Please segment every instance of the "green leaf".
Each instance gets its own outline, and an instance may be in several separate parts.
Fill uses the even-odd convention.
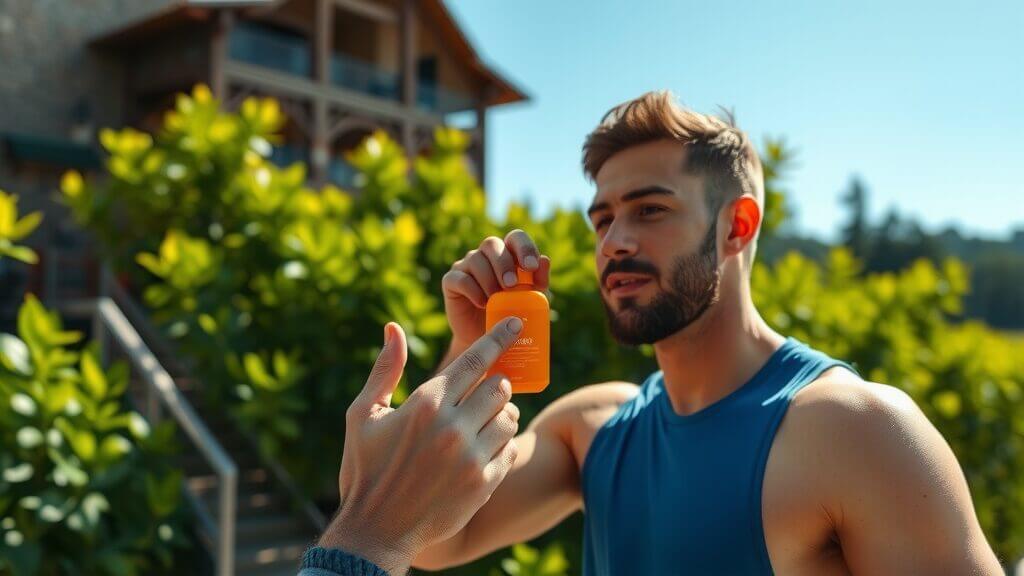
[[[34,212],[27,215],[16,223],[14,226],[10,237],[14,240],[19,240],[27,236],[38,227],[43,218],[42,212]]]
[[[522,574],[522,568],[519,562],[514,559],[510,558],[504,558],[501,562],[501,566],[506,573],[511,576],[517,576]]]
[[[22,340],[27,344],[30,349],[34,349],[40,353],[44,353],[49,348],[46,337],[50,330],[41,306],[33,295],[29,294],[19,310],[18,319],[18,333]]]
[[[32,367],[29,350],[23,341],[15,336],[5,333],[0,335],[0,360],[5,368],[21,375],[29,377],[32,373]]]
[[[106,377],[99,365],[98,361],[92,353],[85,353],[81,355],[80,364],[82,375],[82,381],[85,388],[94,399],[101,400],[106,397],[108,389],[108,385]]]
[[[273,420],[274,429],[284,437],[287,438],[294,439],[300,437],[300,430],[298,425],[292,418],[280,416]]]
[[[162,518],[167,516],[177,509],[181,492],[182,472],[178,470],[174,470],[159,478],[151,474],[146,474],[146,497],[150,509],[157,518]]]
[[[539,554],[537,550],[525,544],[520,543],[513,546],[513,555],[516,560],[524,564],[531,565],[535,564],[538,560]]]
[[[288,378],[290,366],[289,359],[283,351],[279,350],[275,350],[273,354],[272,360],[275,376],[283,380]]]
[[[92,462],[96,454],[96,438],[94,434],[87,430],[77,430],[68,425],[61,430],[77,456],[84,462],[88,463]]]
[[[138,264],[155,275],[161,277],[165,276],[164,267],[159,259],[155,255],[148,253],[141,253],[137,255],[136,260]]]
[[[94,525],[98,524],[101,513],[110,511],[110,504],[106,497],[102,494],[97,492],[91,492],[82,499],[80,507],[82,514],[90,525]]]
[[[109,387],[108,396],[114,398],[121,398],[127,389],[130,374],[128,364],[120,361],[112,363],[107,371],[107,380]]]
[[[6,239],[0,239],[0,256],[8,256],[17,260],[30,264],[36,264],[38,260],[36,253],[31,249],[27,247],[11,245]]]
[[[88,474],[62,455],[59,450],[50,447],[47,451],[49,458],[54,464],[56,470],[60,470],[68,479],[70,484],[77,487],[85,486],[88,482],[89,478]]]
[[[123,456],[131,451],[131,444],[125,437],[118,435],[111,435],[104,438],[101,442],[99,448],[99,454],[101,459],[108,464],[117,461]]]
[[[268,374],[261,358],[256,353],[246,353],[243,358],[243,362],[244,368],[248,377],[257,387],[267,389],[272,389],[277,385],[273,378]]]
[[[543,575],[558,576],[563,575],[569,567],[569,563],[565,557],[564,552],[560,544],[556,542],[546,548],[538,565],[539,573]]]
[[[212,335],[216,334],[218,328],[216,320],[212,316],[208,314],[200,314],[198,318],[199,323],[201,328],[208,334]]]

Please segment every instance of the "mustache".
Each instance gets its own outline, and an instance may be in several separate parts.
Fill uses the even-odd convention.
[[[609,261],[602,274],[601,281],[601,286],[606,285],[608,276],[613,273],[627,273],[646,274],[656,278],[659,276],[658,269],[651,264],[632,259]]]

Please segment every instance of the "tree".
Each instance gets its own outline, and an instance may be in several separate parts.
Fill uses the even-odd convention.
[[[842,231],[841,242],[858,258],[865,258],[868,251],[870,238],[867,217],[867,190],[859,175],[851,178],[848,190],[841,200],[847,207],[849,212],[849,219]]]

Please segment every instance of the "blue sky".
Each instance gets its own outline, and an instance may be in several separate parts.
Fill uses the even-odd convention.
[[[797,165],[786,182],[799,230],[832,240],[845,216],[838,199],[853,174],[860,174],[870,189],[870,213],[877,218],[891,206],[921,219],[930,230],[955,222],[968,232],[999,237],[1024,224],[1024,4],[1018,0],[979,2],[899,1],[835,2],[674,1],[446,0],[482,57],[529,93],[532,102],[496,108],[489,115],[487,187],[492,215],[503,215],[508,201],[529,198],[541,215],[554,206],[586,206],[594,193],[579,167],[582,140],[609,107],[651,89],[672,89],[686,106],[712,113],[720,104],[734,109],[740,125],[759,145],[765,136],[783,136],[798,152]]]

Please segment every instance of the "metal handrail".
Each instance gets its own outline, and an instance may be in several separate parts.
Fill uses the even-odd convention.
[[[126,353],[132,365],[140,374],[147,387],[147,411],[156,409],[154,399],[159,400],[213,468],[218,478],[218,508],[216,570],[217,576],[231,576],[234,572],[234,550],[239,468],[209,430],[177,387],[171,377],[115,302],[110,297],[101,297],[93,301],[68,302],[60,306],[62,312],[93,316],[93,338],[104,343],[107,331]],[[158,414],[154,411],[146,415],[155,420]],[[210,522],[209,516],[205,514],[204,521]]]
[[[181,357],[173,343],[167,340],[151,323],[147,314],[138,303],[118,281],[108,265],[103,265],[100,270],[98,292],[100,297],[110,297],[121,310],[157,357],[173,361],[173,365],[165,364],[166,367],[177,373],[183,370],[189,371],[191,367],[182,362]]]
[[[165,357],[178,357],[174,345],[165,338],[162,333],[155,329],[137,302],[124,287],[119,284],[108,266],[104,266],[101,271],[100,280],[100,295],[110,296],[129,319],[131,323],[144,337],[144,341],[157,350]],[[328,522],[326,517],[309,498],[304,495],[289,474],[276,460],[263,458],[261,463],[268,468],[279,485],[283,487],[293,501],[318,533],[325,530]],[[249,435],[243,435],[243,439],[258,455],[260,452],[258,447]],[[204,516],[203,523],[208,523]]]

